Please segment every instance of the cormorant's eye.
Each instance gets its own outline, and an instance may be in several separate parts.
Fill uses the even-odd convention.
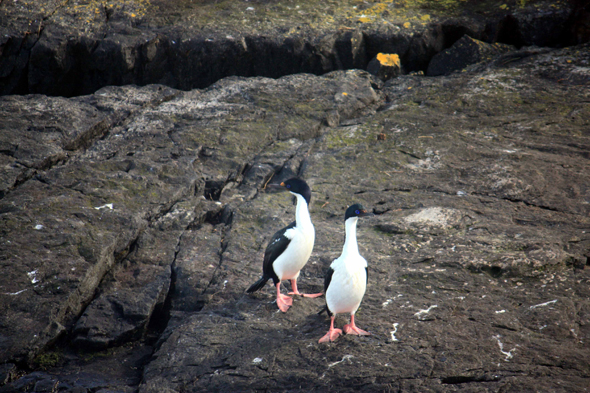
[[[286,185],[287,188],[291,188],[291,185],[289,184]]]
[[[355,210],[355,214],[358,214],[356,215],[360,214],[360,211],[359,210]]]

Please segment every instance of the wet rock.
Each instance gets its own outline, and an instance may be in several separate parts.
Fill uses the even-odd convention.
[[[433,76],[447,75],[454,71],[464,69],[469,65],[485,61],[489,61],[504,53],[514,50],[513,46],[497,43],[489,44],[472,38],[465,35],[449,48],[435,55],[429,63],[426,75]]]

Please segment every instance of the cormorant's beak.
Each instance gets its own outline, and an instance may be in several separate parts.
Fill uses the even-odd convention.
[[[294,196],[293,195],[292,201],[293,205],[296,205],[297,203],[297,198]],[[287,190],[285,182],[281,182],[280,185],[280,186],[285,188]]]
[[[285,188],[286,186],[287,185],[283,182],[282,182],[279,184],[273,183],[266,185],[266,188],[279,189]]]
[[[268,184],[267,187],[268,188],[272,189],[274,191],[280,191],[287,190],[285,182],[281,182],[280,184]],[[297,201],[296,197],[293,197],[293,204],[295,205]]]
[[[277,184],[270,184],[266,185],[266,189],[267,188],[274,190],[282,190],[283,183],[279,184],[281,185]]]
[[[375,214],[371,212],[367,211],[369,210],[363,209],[365,210],[361,210],[359,215],[357,216],[362,217],[374,216]]]

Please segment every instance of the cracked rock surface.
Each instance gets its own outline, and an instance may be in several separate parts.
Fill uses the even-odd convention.
[[[584,1],[508,0],[501,4],[494,0],[449,0],[441,1],[407,0],[365,1],[351,0],[245,1],[223,0],[43,0],[0,0],[0,94],[43,94],[68,97],[90,94],[107,85],[144,85],[158,83],[184,90],[207,87],[221,78],[233,75],[277,77],[298,73],[322,74],[339,69],[367,69],[368,62],[381,52],[398,54],[404,71],[427,71],[430,59],[465,35],[489,43],[498,41],[519,47],[532,45],[553,47],[588,42],[590,35],[587,25],[589,11]],[[436,76],[463,65],[460,58],[453,67],[435,66]],[[483,58],[486,51],[480,49],[474,57]]]
[[[205,89],[181,91],[160,85],[108,87],[82,97],[12,96],[0,97],[1,184],[0,219],[0,392],[41,391],[199,392],[204,391],[507,391],[584,392],[590,385],[590,133],[590,49],[588,44],[564,49],[525,49],[444,77],[401,76],[384,84],[362,70],[337,71],[321,76],[298,74],[277,79],[228,77]],[[325,300],[297,298],[288,313],[277,312],[273,286],[248,296],[244,290],[260,276],[264,250],[273,233],[294,219],[292,197],[268,187],[292,176],[302,176],[312,187],[311,214],[316,230],[315,249],[299,280],[302,292],[321,291],[325,269],[340,253],[344,238],[343,214],[347,206],[357,201],[377,214],[358,223],[359,249],[369,264],[369,286],[355,322],[372,336],[344,336],[329,345],[316,342],[330,326],[327,316],[317,314]],[[345,324],[346,316],[337,317],[338,328]]]

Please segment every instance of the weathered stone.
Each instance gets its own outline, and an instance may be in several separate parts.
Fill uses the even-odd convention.
[[[128,268],[124,273],[130,277],[117,277],[116,286],[121,288],[115,289],[113,284],[89,305],[74,327],[73,332],[73,344],[78,347],[94,349],[100,349],[119,344],[140,339],[144,333],[154,310],[159,304],[161,308],[169,289],[171,276],[170,267],[162,268],[157,268],[145,266],[134,266]],[[117,276],[124,276],[120,272]]]
[[[60,99],[43,101],[40,97],[30,96],[0,97],[1,139],[3,165],[2,182],[0,186],[0,195],[4,195],[17,184],[27,180],[38,170],[44,170],[68,159],[69,154],[83,146],[82,140],[91,141],[107,132],[107,118],[95,108],[89,105],[79,106],[72,106],[68,100]],[[14,113],[29,105],[34,105],[39,109],[24,121],[14,117]]]
[[[356,116],[378,101],[367,73],[352,71],[322,77],[320,83],[305,76],[287,77],[279,81],[260,79],[253,84],[244,80],[224,81],[208,91],[169,94],[165,88],[108,88],[90,97],[68,100],[54,99],[71,108],[95,106],[105,113],[112,111],[125,120],[121,126],[115,125],[106,138],[95,140],[91,147],[61,165],[49,168],[9,193],[2,201],[3,234],[16,237],[4,243],[5,268],[20,260],[6,277],[9,281],[2,285],[6,310],[15,310],[4,315],[2,353],[7,359],[30,360],[67,330],[90,301],[106,274],[124,261],[150,222],[165,216],[180,201],[199,192],[206,197],[206,182],[220,182],[219,198],[223,201],[239,197],[230,185],[240,181],[247,164],[257,158],[272,159],[260,149],[267,145],[277,152],[285,146],[291,146],[293,138],[308,139],[317,137],[325,111],[338,111],[340,118]],[[117,338],[145,325],[154,306],[154,299],[165,287],[155,282],[157,289],[145,304],[137,325],[113,327],[116,332],[106,333],[107,327],[96,327],[96,345],[107,345],[117,342]],[[88,308],[89,313],[98,312],[108,304],[123,304],[119,297],[99,300]],[[313,107],[292,99],[319,86],[323,86],[317,92],[305,95],[306,100],[314,100]],[[36,115],[35,105],[25,99],[18,110]],[[20,116],[12,121],[26,133],[29,116]],[[137,102],[142,103],[142,94],[154,105],[139,106],[141,113],[128,110]],[[94,328],[84,322],[76,332],[80,339]],[[163,248],[173,250],[182,234],[177,232]],[[25,329],[19,329],[8,321],[32,319]],[[179,222],[181,232],[193,224],[190,214]],[[170,267],[174,259],[168,250],[168,258],[157,263]],[[137,263],[145,263],[145,257],[131,254]],[[284,164],[288,169],[289,154],[281,153]],[[153,101],[152,92],[169,100]],[[24,198],[29,202],[26,210],[17,202]],[[224,138],[210,138],[224,128]],[[112,313],[110,321],[118,321],[119,313]],[[207,219],[207,214],[198,213],[201,223]],[[118,97],[126,91],[130,94],[119,102]],[[150,264],[157,260],[152,252]],[[99,343],[103,334],[110,337]],[[101,317],[108,326],[109,319]]]
[[[299,2],[296,9],[282,2],[249,6],[228,1],[221,3],[192,3],[180,0],[166,1],[156,0],[146,1],[114,0],[104,5],[93,0],[80,4],[51,0],[42,4],[29,0],[0,3],[0,94],[20,94],[33,93],[68,96],[90,94],[104,86],[133,84],[142,85],[158,83],[185,90],[207,87],[219,79],[232,75],[278,77],[295,73],[323,74],[334,70],[354,68],[365,69],[369,60],[380,52],[399,54],[406,71],[425,71],[431,58],[464,34],[486,41],[499,41],[515,45],[560,46],[563,42],[579,45],[580,29],[573,29],[569,21],[574,20],[581,26],[583,12],[568,2],[554,4],[541,0],[514,5],[502,10],[495,2],[477,3],[450,1],[444,3],[406,2],[398,4],[377,2],[364,7],[350,1],[318,3],[314,1]]]
[[[489,61],[504,53],[514,50],[515,48],[511,46],[498,43],[489,44],[472,38],[465,35],[449,48],[435,55],[430,62],[428,66],[427,75],[432,76],[448,75],[454,71],[464,69],[469,65],[481,62]]]
[[[579,52],[574,49],[528,59],[508,69],[495,67],[484,72],[425,82],[414,76],[389,82],[384,89],[391,101],[386,110],[370,116],[371,121],[327,130],[315,146],[306,164],[306,178],[313,188],[312,212],[318,236],[314,256],[302,274],[301,287],[320,290],[324,268],[339,252],[342,242],[342,214],[352,195],[381,214],[359,226],[360,248],[370,263],[370,286],[356,323],[374,333],[368,338],[346,337],[326,347],[316,344],[329,323],[324,317],[313,317],[324,301],[320,299],[297,299],[289,314],[275,313],[273,289],[248,297],[242,291],[259,276],[262,253],[272,229],[260,234],[257,221],[277,229],[288,222],[293,210],[287,195],[261,193],[251,201],[237,205],[227,238],[215,279],[209,282],[202,312],[174,325],[145,371],[141,391],[177,391],[282,389],[286,383],[280,375],[298,375],[290,386],[305,390],[370,386],[371,391],[381,391],[394,384],[404,390],[412,386],[449,392],[465,382],[490,389],[521,390],[532,383],[547,390],[560,389],[565,380],[569,390],[585,385],[586,371],[575,364],[588,364],[582,331],[573,310],[587,307],[587,299],[570,300],[569,291],[583,291],[588,275],[567,267],[570,255],[580,255],[587,247],[588,238],[573,248],[569,239],[586,225],[587,205],[570,203],[565,193],[537,202],[535,188],[511,185],[515,181],[538,186],[542,180],[531,167],[565,159],[563,155],[529,148],[545,142],[554,146],[556,135],[570,139],[560,131],[527,132],[510,124],[498,127],[498,119],[507,116],[521,124],[533,121],[542,124],[531,98],[546,88],[543,70],[533,65],[540,60],[556,72],[563,67],[577,73],[563,58]],[[552,192],[566,192],[573,176],[582,176],[573,183],[588,184],[588,178],[578,169],[560,174],[551,169]],[[476,115],[498,100],[509,101],[512,94],[530,103],[503,114]],[[566,368],[556,374],[546,369],[558,363],[556,345],[567,345]],[[542,377],[530,374],[523,358],[546,363]],[[278,203],[281,222],[274,224],[267,207]],[[565,118],[569,129],[583,126],[588,120]],[[559,239],[559,246],[537,246],[540,238]],[[499,83],[508,73],[519,93]],[[466,105],[453,97],[478,97],[477,104]],[[494,81],[496,87],[482,90],[476,82]],[[568,234],[559,216],[573,224]],[[507,166],[505,171],[493,170],[493,162]],[[581,98],[583,87],[568,85]],[[377,133],[386,132],[387,139],[377,142]],[[475,157],[487,164],[473,168]],[[251,340],[245,332],[254,330]],[[208,237],[214,228],[207,227]],[[245,268],[252,273],[244,277]]]
[[[13,374],[17,371],[16,365],[12,363],[7,363],[0,366],[0,383],[3,385],[9,382],[13,379],[15,379]]]
[[[380,53],[370,61],[367,67],[367,71],[382,80],[385,81],[398,76],[401,74],[401,65],[398,54],[390,54]]]
[[[587,388],[590,332],[589,251],[588,84],[590,59],[587,45],[557,50],[526,48],[468,68],[465,72],[437,78],[401,76],[383,84],[364,71],[338,71],[319,76],[300,74],[275,79],[234,77],[223,79],[206,89],[183,92],[161,86],[103,88],[92,95],[75,98],[5,97],[12,109],[1,112],[11,126],[0,133],[7,147],[0,152],[9,165],[22,148],[29,166],[24,175],[6,174],[7,186],[0,202],[0,362],[9,365],[2,392],[34,390],[153,392],[279,390],[338,391],[582,391]],[[359,249],[369,264],[369,287],[355,322],[373,334],[367,337],[344,336],[328,346],[316,343],[328,328],[328,317],[317,314],[325,300],[297,298],[288,313],[277,312],[273,286],[250,296],[243,291],[260,276],[264,249],[273,233],[293,220],[292,195],[275,191],[274,184],[295,175],[305,178],[312,188],[311,214],[317,233],[314,251],[299,280],[302,291],[321,291],[326,267],[342,250],[344,209],[353,202],[361,202],[377,215],[358,224]],[[400,46],[409,45],[401,58],[447,46],[450,35],[469,32],[442,23],[434,33],[410,36],[412,21]],[[149,40],[141,54],[156,74],[167,69],[161,50],[168,45],[161,36]],[[345,30],[321,38],[327,48],[360,38],[357,32]],[[138,12],[138,2],[129,2],[98,24],[123,23],[125,12]],[[354,56],[323,57],[315,63],[353,61],[377,54],[356,46]],[[370,4],[354,10],[371,20],[397,10]],[[302,40],[294,40],[284,50],[311,51]],[[261,49],[268,55],[280,40],[270,35]],[[106,121],[104,133],[91,133],[93,120]],[[57,127],[57,138],[44,145],[41,136]],[[36,168],[34,164],[66,152],[64,158]],[[75,15],[60,7],[58,13],[74,25]],[[240,3],[219,4],[221,14]],[[23,14],[10,21],[10,27],[23,23]],[[465,30],[483,32],[480,21]],[[18,143],[10,139],[11,131],[24,136]],[[337,316],[336,325],[341,328],[348,316]],[[377,41],[362,36],[367,49]],[[78,342],[91,348],[80,353]],[[215,47],[216,41],[193,49]],[[54,41],[48,50],[62,50]],[[134,65],[132,52],[124,62]],[[263,25],[252,25],[257,35]],[[91,346],[110,347],[97,352]]]

